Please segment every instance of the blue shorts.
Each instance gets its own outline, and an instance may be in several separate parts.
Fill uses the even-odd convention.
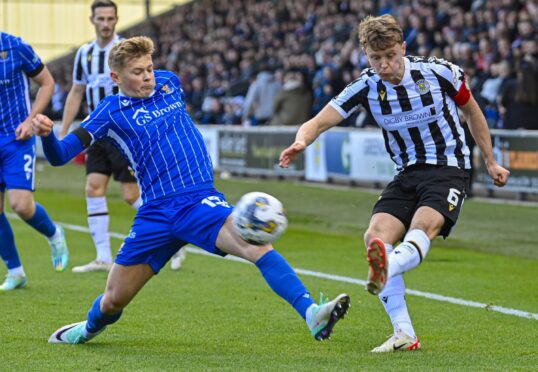
[[[4,137],[0,136],[0,192],[4,192],[6,188],[9,189],[21,189],[34,191],[34,186],[35,174],[34,174],[36,151],[35,136],[27,140],[21,141],[14,140],[14,137]]]
[[[117,255],[115,263],[126,266],[141,264],[149,264],[155,273],[159,272],[169,259],[182,247],[188,243],[193,244],[213,254],[226,255],[215,246],[218,234],[233,208],[226,200],[223,194],[212,188],[210,189],[154,200],[141,206],[135,218],[131,229]]]

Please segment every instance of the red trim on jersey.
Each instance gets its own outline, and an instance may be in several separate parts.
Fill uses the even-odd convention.
[[[454,98],[453,98],[455,102],[458,106],[462,106],[466,104],[469,100],[471,96],[471,94],[467,86],[466,80],[465,76],[461,85],[460,89]]]

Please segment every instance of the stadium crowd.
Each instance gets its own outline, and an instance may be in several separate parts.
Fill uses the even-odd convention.
[[[180,77],[192,117],[201,124],[298,125],[321,110],[327,102],[358,76],[368,63],[357,40],[357,24],[369,14],[393,14],[404,29],[408,54],[441,57],[460,65],[467,73],[470,87],[486,117],[490,128],[518,129],[538,129],[538,1],[534,0],[389,0],[371,1],[300,0],[288,1],[260,0],[199,0],[184,5],[120,33],[124,37],[147,35],[155,40],[157,47],[154,60],[156,68],[165,68],[176,72]],[[71,84],[73,54],[53,62],[49,66],[57,82],[52,108],[52,115],[61,116],[64,101]],[[363,111],[346,120],[343,125],[361,127],[374,124]]]

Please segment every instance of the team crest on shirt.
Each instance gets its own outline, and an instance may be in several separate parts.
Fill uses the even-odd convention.
[[[165,94],[169,94],[173,92],[173,89],[168,86],[170,85],[166,84],[161,87],[161,91],[165,92]]]
[[[381,101],[384,101],[386,97],[386,92],[387,94],[386,90],[382,89],[384,90],[380,90],[379,92],[379,96]]]
[[[415,88],[417,92],[421,95],[428,93],[430,90],[430,86],[428,82],[424,79],[421,79],[415,82]]]
[[[0,51],[0,59],[2,60],[6,60],[8,57],[8,51]]]

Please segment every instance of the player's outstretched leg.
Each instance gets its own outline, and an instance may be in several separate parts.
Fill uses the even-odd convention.
[[[333,300],[329,302],[324,302],[322,297],[319,305],[314,305],[308,309],[306,317],[307,323],[312,334],[315,339],[321,341],[330,338],[334,325],[347,314],[350,304],[350,297],[346,294],[340,294]]]
[[[367,250],[367,258],[369,265],[368,280],[366,286],[366,290],[372,294],[377,295],[382,291],[387,281],[388,261],[385,246],[382,240],[378,238],[373,238],[369,243]]]
[[[115,323],[121,317],[122,311],[114,314],[108,314],[101,312],[100,305],[103,294],[97,297],[88,313],[88,320],[64,326],[55,331],[49,338],[48,343],[82,344],[85,343],[92,339],[104,331],[107,325]]]
[[[421,347],[421,343],[419,337],[412,337],[406,334],[402,331],[398,329],[395,333],[391,336],[381,345],[371,350],[371,352],[378,353],[386,352],[403,351],[407,351],[416,350]]]

